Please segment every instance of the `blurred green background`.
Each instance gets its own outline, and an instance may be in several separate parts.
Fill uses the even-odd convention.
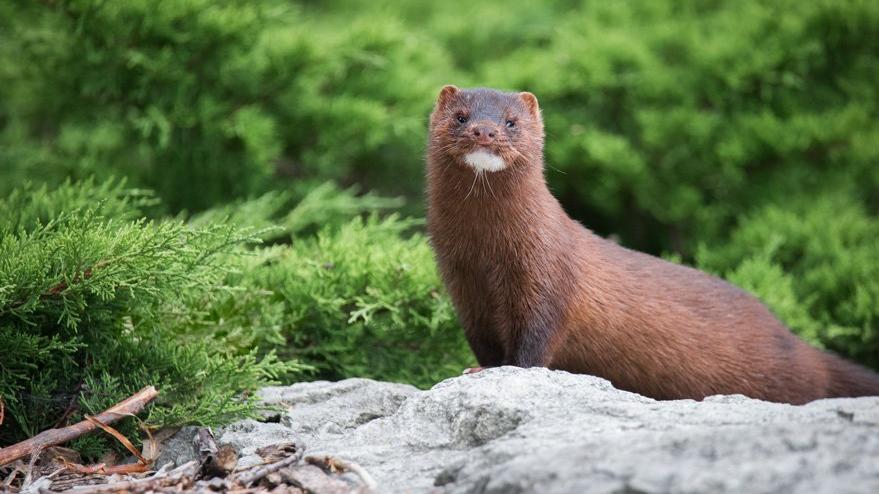
[[[649,1],[367,1],[48,0],[0,3],[0,198],[19,191],[4,203],[8,222],[14,208],[32,212],[6,231],[18,241],[64,213],[98,209],[98,223],[147,216],[157,223],[179,221],[187,229],[223,223],[237,228],[281,226],[270,232],[249,230],[261,246],[244,241],[217,265],[237,266],[216,283],[237,290],[234,297],[216,295],[189,308],[223,349],[240,355],[254,347],[304,366],[275,372],[281,380],[358,375],[413,382],[424,387],[472,362],[438,278],[422,230],[426,124],[436,93],[445,84],[531,91],[538,96],[546,123],[548,183],[571,215],[602,235],[613,235],[624,245],[712,271],[758,295],[794,330],[810,342],[879,369],[879,76],[879,3],[872,1],[653,0]],[[60,279],[88,281],[80,274],[107,255],[85,248],[61,266],[33,271],[38,283],[5,280],[7,310],[0,313],[0,331],[35,332],[9,315],[25,291],[38,299]],[[105,300],[83,289],[83,314]],[[59,330],[48,322],[40,330],[45,338]],[[54,309],[35,302],[33,315]],[[109,285],[110,299],[124,285]],[[134,204],[130,194],[152,198]],[[192,419],[183,411],[174,420]]]

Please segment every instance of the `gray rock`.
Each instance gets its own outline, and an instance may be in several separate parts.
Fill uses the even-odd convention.
[[[657,401],[615,389],[605,379],[556,371],[502,367],[444,381],[424,392],[410,386],[355,379],[335,383],[317,382],[265,389],[261,398],[286,409],[279,423],[241,422],[215,432],[219,444],[232,444],[245,458],[259,447],[298,438],[305,442],[308,455],[327,454],[358,463],[374,476],[384,492],[493,493],[606,493],[617,492],[640,493],[802,492],[806,493],[879,492],[879,398],[821,400],[801,407],[769,403],[738,396],[717,396],[703,400]]]
[[[173,467],[180,466],[198,457],[197,445],[195,440],[199,428],[195,426],[185,426],[167,440],[161,441],[159,450],[159,454],[154,463],[155,467],[160,468],[167,464]]]

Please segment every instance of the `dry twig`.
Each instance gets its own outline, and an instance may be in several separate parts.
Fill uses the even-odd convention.
[[[71,494],[96,493],[135,493],[152,491],[167,487],[182,487],[193,483],[198,467],[198,462],[194,460],[168,472],[159,472],[151,477],[100,485],[92,485],[73,488],[65,492]]]
[[[85,465],[64,461],[62,463],[65,470],[83,475],[100,474],[106,475],[119,474],[143,473],[149,471],[151,465],[144,463],[136,463],[113,465],[107,465],[104,463],[100,463],[93,465]]]
[[[31,457],[27,468],[25,477],[22,484],[22,488],[29,486],[32,482],[33,475],[33,471],[43,452],[45,448],[41,447],[31,454]]]
[[[149,471],[151,462],[145,459],[129,439],[116,429],[102,422],[95,417],[86,415],[85,419],[92,423],[106,432],[111,435],[121,443],[138,459],[138,463],[130,464],[108,464],[104,462],[88,466],[62,459],[63,468],[70,471],[85,475],[100,473],[101,474],[122,474],[143,473]]]
[[[68,472],[62,472],[62,473],[53,478],[52,479],[51,489],[55,492],[62,491],[77,487],[99,484],[105,484],[107,481],[107,476],[99,474],[91,475],[84,475]]]
[[[130,441],[127,437],[114,428],[104,423],[96,417],[86,415],[85,419],[91,422],[112,436],[125,446],[138,460],[142,464],[146,464],[148,463],[141,454],[141,453]]]
[[[356,463],[329,456],[310,456],[305,458],[306,462],[331,472],[350,472],[356,474],[361,480],[367,489],[374,492],[378,487],[377,483],[365,469]]]
[[[304,452],[304,447],[298,443],[291,443],[294,450],[291,455],[277,462],[254,468],[241,473],[236,476],[235,480],[239,482],[244,486],[248,486],[254,482],[264,477],[285,467],[296,464],[302,459]]]
[[[22,466],[22,462],[18,461],[14,468],[9,474],[2,484],[0,484],[0,487],[2,487],[2,490],[8,490],[19,474],[23,473]]]
[[[98,427],[93,421],[84,420],[76,424],[60,429],[49,429],[31,438],[0,450],[0,466],[24,457],[49,446],[59,445],[93,431]],[[153,386],[147,386],[130,397],[98,415],[96,418],[103,424],[113,423],[126,416],[138,413],[159,394]]]

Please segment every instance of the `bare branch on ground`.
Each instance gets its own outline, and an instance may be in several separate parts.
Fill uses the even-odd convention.
[[[0,466],[25,457],[50,446],[60,445],[93,431],[98,427],[95,423],[89,420],[84,420],[76,424],[59,429],[49,429],[31,438],[0,450]],[[108,409],[95,417],[99,421],[104,424],[113,423],[127,416],[137,414],[158,395],[158,391],[152,386],[147,386],[128,398]]]

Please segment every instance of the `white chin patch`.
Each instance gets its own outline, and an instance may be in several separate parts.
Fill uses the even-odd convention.
[[[472,152],[464,156],[464,161],[478,172],[484,172],[482,171],[493,172],[500,171],[506,167],[506,164],[502,158],[495,154],[480,150],[478,151]]]

